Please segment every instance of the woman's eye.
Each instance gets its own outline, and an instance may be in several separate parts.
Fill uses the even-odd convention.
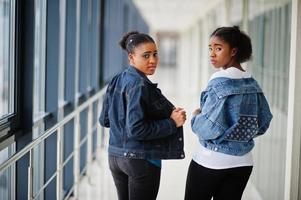
[[[144,54],[143,57],[145,58],[149,58],[151,56],[148,54]]]
[[[153,56],[156,57],[157,57],[158,53],[154,53]]]
[[[219,48],[216,48],[217,51],[221,51],[223,49]]]
[[[213,50],[210,46],[209,51],[211,52]]]

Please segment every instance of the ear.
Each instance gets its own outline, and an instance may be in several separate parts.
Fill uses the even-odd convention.
[[[130,64],[134,64],[134,55],[131,53],[128,54],[128,59]]]
[[[232,48],[231,53],[232,58],[234,56],[235,56],[237,52],[237,48]]]

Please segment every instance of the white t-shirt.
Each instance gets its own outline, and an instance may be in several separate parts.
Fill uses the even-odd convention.
[[[222,153],[214,151],[211,150],[206,148],[199,143],[198,144],[192,158],[195,162],[207,168],[214,169],[224,169],[237,167],[248,166],[253,166],[253,160],[251,152],[248,153],[242,156],[235,156]],[[221,70],[213,74],[210,79],[211,80],[218,77],[224,77],[234,79],[246,78],[250,78],[251,74],[245,71],[245,72],[238,69],[234,67],[230,67],[225,70]]]

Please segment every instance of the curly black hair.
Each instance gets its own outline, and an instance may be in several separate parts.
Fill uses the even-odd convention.
[[[237,53],[235,56],[237,62],[242,63],[247,61],[251,59],[252,53],[252,46],[250,37],[244,32],[240,30],[238,26],[234,26],[232,27],[220,27],[215,30],[211,35],[211,37],[218,37],[230,45],[231,48],[237,48]]]

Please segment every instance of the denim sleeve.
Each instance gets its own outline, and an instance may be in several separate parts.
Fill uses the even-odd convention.
[[[217,98],[216,96],[209,93],[202,93],[201,102],[202,108],[201,113],[193,117],[191,121],[191,127],[193,132],[197,135],[200,140],[210,140],[218,138],[218,137],[224,133],[224,129],[222,125],[218,123],[217,124],[217,119],[220,118],[220,113],[219,111],[224,108],[223,107],[224,101]]]
[[[100,125],[106,127],[110,127],[109,119],[108,115],[109,103],[109,96],[108,87],[106,93],[107,94],[105,94],[103,103],[102,110],[100,115],[99,120]]]
[[[144,85],[134,86],[128,93],[127,96],[126,126],[128,134],[128,138],[139,140],[150,140],[154,139],[163,138],[173,134],[177,132],[176,123],[170,118],[159,120],[153,120],[149,119],[146,115],[146,108],[148,103],[148,90]]]
[[[261,135],[265,133],[269,127],[271,121],[273,117],[272,113],[271,112],[267,101],[264,95],[262,93],[259,104],[258,122],[259,120],[258,134],[255,136],[257,136]]]

